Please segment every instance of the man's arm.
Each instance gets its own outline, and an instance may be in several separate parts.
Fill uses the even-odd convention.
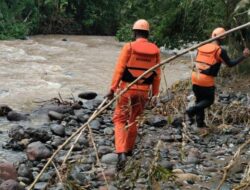
[[[228,66],[231,67],[235,66],[241,62],[247,57],[249,56],[249,52],[248,48],[245,48],[244,52],[243,50],[243,55],[240,57],[234,60],[231,60],[228,55],[226,51],[227,50],[222,49],[221,52],[220,56],[221,60]]]
[[[161,71],[160,67],[155,70],[156,73],[156,77],[155,75],[154,80],[152,86],[152,94],[153,96],[157,96],[159,93],[159,89],[161,77]],[[160,62],[160,53],[158,53],[157,58],[157,64],[161,63]]]
[[[114,72],[111,85],[110,91],[114,92],[116,91],[118,87],[124,71],[126,67],[126,63],[127,63],[130,57],[130,44],[128,43],[123,46],[125,47],[123,47],[117,62]]]

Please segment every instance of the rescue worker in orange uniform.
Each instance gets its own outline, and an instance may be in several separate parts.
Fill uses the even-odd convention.
[[[154,98],[159,94],[160,76],[160,67],[154,71],[148,74],[131,87],[131,88],[120,97],[117,102],[113,117],[113,121],[115,126],[115,147],[118,157],[117,170],[122,169],[125,165],[127,156],[132,155],[132,151],[134,147],[137,133],[138,124],[136,120],[139,115],[142,114],[144,107],[149,97],[150,89]],[[133,29],[135,41],[125,44],[123,47],[116,65],[109,93],[106,96],[110,99],[114,98],[114,93],[125,88],[139,76],[146,71],[160,62],[160,52],[158,47],[154,44],[148,41],[149,31],[149,23],[143,19],[134,22]]]
[[[196,104],[192,107],[189,108],[186,112],[188,116],[189,120],[189,124],[193,124],[195,120],[194,119],[195,115],[196,117],[197,128],[205,128],[206,126],[204,121],[205,117],[204,110],[213,104],[215,95],[215,78],[219,71],[222,62],[226,64],[227,66],[231,67],[235,66],[241,62],[249,56],[249,49],[245,48],[242,56],[235,60],[230,60],[226,51],[220,47],[221,43],[226,37],[222,37],[210,43],[204,45],[198,48],[195,64],[192,74],[192,86],[194,94],[196,98]],[[215,37],[224,33],[225,33],[225,29],[220,27],[213,30],[211,37]]]

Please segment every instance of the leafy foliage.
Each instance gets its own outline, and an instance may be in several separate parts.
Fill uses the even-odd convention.
[[[159,45],[163,45],[170,48],[177,47],[186,43],[194,41],[200,41],[210,36],[211,31],[214,27],[221,26],[230,28],[243,23],[249,21],[249,7],[250,5],[249,0],[234,0],[230,1],[218,0],[209,0],[205,1],[201,0],[168,0],[164,1],[156,0],[118,0],[114,1],[110,0],[99,0],[97,1],[85,0],[0,0],[0,39],[15,38],[21,38],[26,35],[56,33],[65,34],[78,34],[101,35],[116,35],[117,39],[121,41],[128,41],[132,39],[132,34],[131,27],[135,20],[142,18],[147,19],[151,25],[151,40],[155,42]],[[236,46],[238,50],[243,44],[233,42],[240,37],[238,33],[228,40],[232,46]],[[246,29],[243,34],[249,40],[249,33]],[[233,20],[237,16],[238,24]]]

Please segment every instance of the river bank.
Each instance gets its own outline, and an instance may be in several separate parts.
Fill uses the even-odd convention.
[[[63,178],[64,183],[68,188],[79,189],[83,187],[87,189],[105,189],[105,182],[101,171],[103,167],[106,178],[109,182],[110,189],[171,189],[175,190],[182,189],[215,189],[222,177],[222,168],[227,164],[241,144],[247,141],[250,136],[249,120],[250,112],[250,100],[246,93],[236,93],[228,91],[226,87],[221,89],[216,97],[216,103],[208,113],[208,123],[210,127],[209,134],[201,134],[195,126],[188,126],[182,123],[184,118],[182,114],[187,104],[192,103],[192,98],[187,99],[190,95],[190,89],[187,82],[178,82],[168,94],[163,94],[156,108],[148,107],[140,120],[141,124],[139,130],[138,141],[133,156],[129,158],[125,169],[117,173],[115,167],[117,160],[117,156],[114,152],[114,133],[113,124],[111,120],[113,109],[108,109],[90,123],[92,134],[88,128],[84,131],[68,159],[68,166],[60,171],[59,177],[54,167],[49,167],[39,180],[34,189],[64,189],[58,177]],[[101,102],[102,98],[98,96],[95,100],[82,101],[77,98],[75,103],[66,99],[62,102],[58,99],[43,103],[36,113],[36,117],[46,116],[48,120],[40,126],[32,127],[24,123],[14,123],[9,132],[9,139],[4,143],[4,147],[21,155],[15,163],[18,179],[24,186],[32,182],[54,151],[75,131],[86,121]],[[244,178],[244,170],[250,158],[250,150],[245,149],[230,172],[226,181],[221,189],[230,190]],[[60,169],[66,154],[72,145],[72,142],[61,150],[53,161],[56,167]],[[93,144],[91,134],[94,140],[101,163],[100,167]],[[224,110],[224,116],[222,116],[219,110]]]

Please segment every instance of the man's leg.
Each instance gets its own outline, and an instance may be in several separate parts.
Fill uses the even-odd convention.
[[[134,147],[137,135],[138,124],[137,120],[139,115],[143,113],[143,110],[145,106],[145,104],[147,100],[147,92],[140,91],[139,90],[138,95],[132,96],[131,103],[131,111],[129,121],[128,135],[127,144],[127,149],[129,153],[131,153]]]
[[[116,152],[118,155],[117,169],[120,170],[123,168],[124,168],[126,161],[127,143],[128,135],[128,130],[125,128],[129,118],[129,106],[128,108],[130,94],[128,93],[130,92],[126,92],[125,94],[121,96],[117,102],[113,117],[113,121],[115,126],[115,146]]]
[[[209,107],[213,104],[214,100],[215,87],[201,87],[197,86],[195,87],[195,91],[197,95],[197,98],[198,96],[197,102],[195,106],[195,113],[196,117],[197,127],[204,127],[206,126],[204,121],[205,119],[205,109]]]

